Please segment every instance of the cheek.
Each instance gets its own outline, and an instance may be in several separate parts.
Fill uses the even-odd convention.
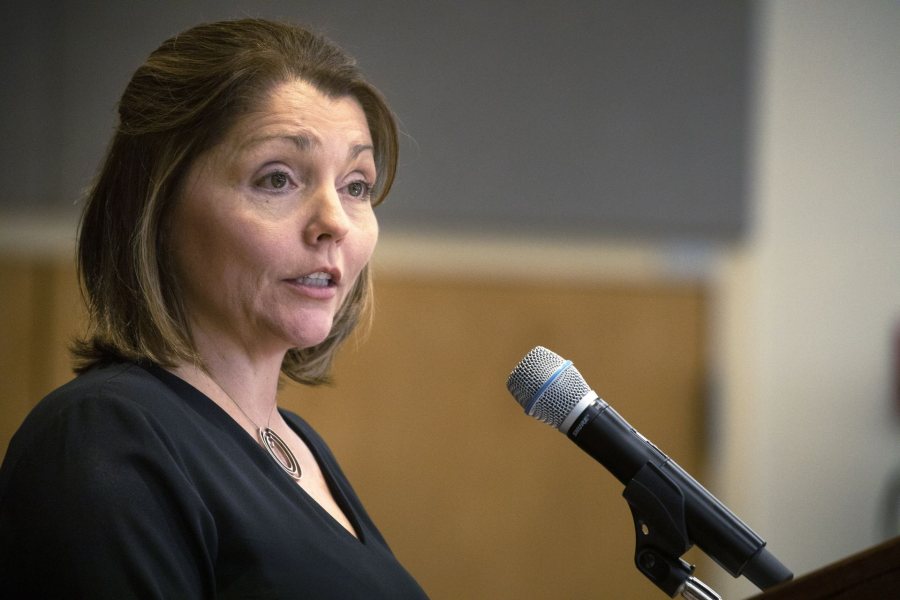
[[[350,250],[354,279],[369,262],[374,252],[377,240],[377,230],[370,231],[356,239],[352,249]]]
[[[379,230],[378,223],[374,214],[370,212],[362,225],[359,229],[359,234],[357,237],[357,251],[358,255],[357,259],[364,264],[367,264],[371,258],[378,240]]]
[[[369,262],[373,254],[378,238],[378,227],[373,218],[371,227],[364,228],[344,246],[345,275],[352,278],[352,282],[355,286],[360,274]],[[345,301],[353,285],[346,287],[340,302]]]
[[[178,238],[174,240],[173,254],[176,273],[185,292],[195,301],[206,297],[205,303],[215,298],[221,300],[247,294],[246,288],[252,288],[255,284],[247,279],[253,277],[260,266],[265,264],[265,256],[280,253],[268,237],[250,234],[251,227],[235,228],[234,224],[217,219],[211,214],[206,214],[203,219],[187,219],[180,225]]]
[[[197,279],[202,277],[209,270],[201,268],[204,263],[202,249],[209,244],[204,234],[194,232],[202,232],[204,228],[198,228],[188,219],[181,214],[175,215],[178,220],[172,227],[170,248],[169,246],[170,259],[175,275],[183,291],[190,291]]]
[[[364,262],[368,263],[372,256],[378,240],[378,230],[377,225],[371,228],[367,233],[361,245],[361,253],[364,257]]]

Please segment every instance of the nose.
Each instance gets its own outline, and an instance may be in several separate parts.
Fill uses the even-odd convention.
[[[332,186],[322,185],[307,200],[309,210],[303,232],[304,240],[307,244],[318,245],[329,241],[340,245],[350,229],[350,221],[336,189]]]

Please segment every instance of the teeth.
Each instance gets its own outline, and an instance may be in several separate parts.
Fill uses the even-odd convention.
[[[298,278],[297,281],[301,284],[316,287],[327,287],[331,282],[332,278],[330,274],[323,272],[317,272]]]

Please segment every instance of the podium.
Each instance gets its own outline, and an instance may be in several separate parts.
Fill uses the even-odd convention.
[[[753,596],[748,600],[854,600],[884,600],[892,598],[900,598],[900,536],[874,547],[802,576],[774,587],[758,595]]]

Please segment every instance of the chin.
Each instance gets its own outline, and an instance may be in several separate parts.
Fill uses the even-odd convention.
[[[305,327],[302,331],[297,331],[288,337],[293,348],[301,349],[305,349],[322,344],[331,332],[331,325],[329,322],[328,327],[316,328]]]

